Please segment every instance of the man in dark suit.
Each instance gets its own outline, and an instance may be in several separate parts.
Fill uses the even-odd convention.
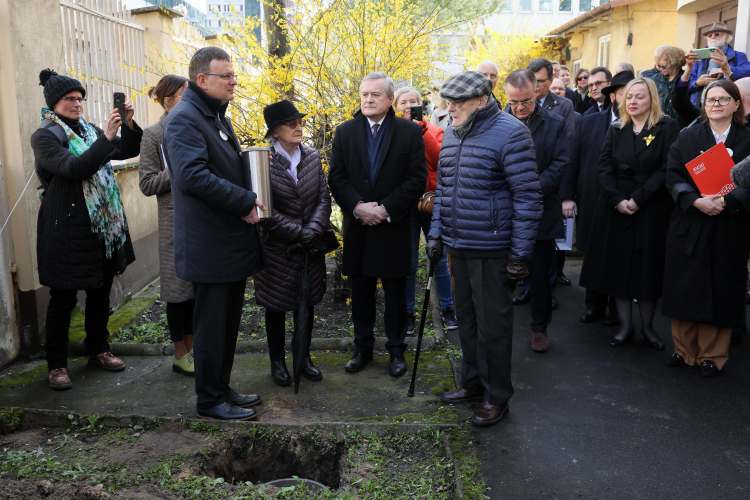
[[[542,191],[544,209],[534,245],[529,266],[531,301],[531,323],[532,335],[531,348],[539,353],[549,350],[549,343],[546,330],[552,318],[552,295],[550,277],[550,268],[555,257],[555,239],[564,237],[564,231],[559,188],[567,167],[568,160],[569,138],[562,117],[544,110],[535,98],[536,80],[534,73],[529,70],[515,70],[509,74],[505,81],[505,90],[513,115],[528,127],[532,135],[535,153],[537,170]]]
[[[576,235],[576,247],[585,252],[600,192],[598,173],[599,156],[609,127],[619,116],[619,104],[624,86],[635,77],[629,70],[616,74],[610,85],[600,91],[612,105],[600,112],[584,115],[581,119],[575,134],[571,149],[569,166],[561,187],[560,193],[562,200],[563,216],[568,217],[577,216]],[[585,298],[586,310],[579,320],[585,323],[596,321],[604,317],[608,304],[610,312],[604,324],[613,325],[619,324],[615,311],[614,301],[603,294],[587,289]],[[591,74],[602,75],[603,71]]]
[[[588,80],[589,96],[595,101],[596,105],[592,105],[589,109],[584,112],[584,116],[596,113],[601,112],[610,107],[611,101],[602,93],[602,89],[610,85],[612,79],[612,75],[608,68],[604,67],[596,67],[591,70]],[[633,74],[632,72],[626,71],[625,73]]]
[[[550,90],[554,76],[553,64],[549,61],[543,58],[537,58],[532,60],[526,68],[534,73],[537,80],[536,98],[545,110],[556,114],[564,118],[566,124],[566,128],[569,137],[572,137],[575,127],[573,102],[566,98],[555,95]]]
[[[195,379],[197,398],[197,413],[199,418],[234,420],[251,420],[258,416],[250,407],[262,402],[258,395],[240,395],[229,386],[243,303],[246,278],[258,272],[264,263],[264,256],[256,224],[259,220],[256,208],[265,209],[254,193],[242,163],[240,144],[225,113],[237,82],[229,55],[218,47],[205,47],[195,52],[189,66],[189,84],[180,101],[170,112],[164,124],[162,143],[171,182],[174,202],[174,246],[176,273],[180,279],[192,282],[195,295],[194,338]]]
[[[355,353],[346,366],[347,372],[359,372],[373,359],[373,330],[376,318],[376,279],[381,279],[385,295],[384,324],[388,339],[386,347],[390,354],[389,374],[401,376],[408,370],[404,356],[407,321],[405,282],[411,266],[411,227],[410,210],[423,193],[427,178],[425,147],[420,126],[410,121],[396,117],[392,105],[395,90],[393,80],[383,72],[367,74],[360,86],[361,109],[349,120],[337,127],[332,146],[329,180],[331,193],[344,215],[343,273],[350,278],[352,285],[352,318],[355,336]]]

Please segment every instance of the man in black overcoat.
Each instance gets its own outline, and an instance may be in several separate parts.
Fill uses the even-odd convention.
[[[558,115],[547,111],[535,100],[536,78],[531,70],[517,70],[510,73],[504,82],[508,103],[514,116],[526,124],[532,134],[539,180],[542,189],[544,210],[537,234],[529,265],[531,301],[531,323],[532,335],[531,348],[538,352],[545,352],[550,348],[546,330],[552,319],[552,292],[549,271],[555,256],[555,239],[564,237],[564,229],[559,189],[568,164],[569,138],[564,119]]]
[[[618,93],[635,76],[629,70],[616,74],[610,85],[601,91],[612,104],[600,112],[584,115],[577,126],[571,147],[569,167],[561,185],[560,194],[562,201],[563,215],[570,218],[577,214],[576,233],[576,247],[585,253],[600,191],[597,167],[602,147],[610,125],[618,119],[619,98]],[[618,324],[613,300],[602,294],[586,289],[586,310],[579,320],[585,323],[594,322],[604,317],[608,304],[611,311],[604,323],[611,325]],[[605,76],[603,71],[597,71],[597,81]]]
[[[352,286],[352,319],[355,337],[355,353],[346,366],[347,372],[359,372],[372,358],[374,340],[373,332],[376,316],[377,278],[381,279],[385,297],[384,321],[387,338],[386,347],[390,354],[389,373],[394,376],[404,375],[407,369],[404,353],[407,322],[405,280],[411,265],[411,232],[410,209],[421,198],[427,178],[425,147],[420,126],[410,121],[396,117],[392,105],[395,90],[393,80],[383,72],[367,74],[360,86],[361,109],[349,120],[337,127],[332,145],[329,179],[330,190],[344,217],[343,273],[350,278]]]
[[[231,420],[252,420],[258,415],[251,407],[262,401],[258,395],[240,395],[229,386],[243,303],[246,278],[258,272],[264,263],[264,256],[256,224],[259,220],[255,206],[265,209],[256,197],[242,163],[240,144],[225,113],[229,102],[234,98],[233,90],[237,83],[229,55],[218,47],[204,47],[194,54],[189,65],[189,84],[180,101],[170,112],[165,121],[162,139],[174,200],[174,246],[176,273],[180,279],[192,282],[196,298],[194,318],[194,354],[198,417]]]

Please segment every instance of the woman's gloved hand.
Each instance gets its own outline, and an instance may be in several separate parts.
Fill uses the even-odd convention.
[[[310,247],[312,243],[320,237],[322,233],[310,228],[304,228],[301,232],[297,240],[297,242],[303,245],[308,248]]]
[[[443,245],[441,237],[434,235],[428,237],[428,241],[425,250],[427,256],[433,264],[437,264],[443,256]]]
[[[287,257],[292,260],[292,254],[298,252],[303,252],[307,250],[307,246],[299,242],[295,242],[287,247],[286,252]]]

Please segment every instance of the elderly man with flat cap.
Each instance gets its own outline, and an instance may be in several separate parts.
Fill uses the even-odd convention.
[[[514,393],[511,378],[511,355],[513,324],[510,283],[526,276],[543,210],[542,192],[535,160],[534,145],[528,128],[510,115],[501,111],[491,98],[491,81],[479,72],[470,71],[454,76],[439,90],[454,120],[445,133],[441,153],[433,216],[427,247],[427,256],[436,263],[445,251],[450,255],[456,287],[455,300],[463,356],[462,369],[463,384],[459,389],[445,393],[440,399],[448,403],[483,401],[472,420],[476,426],[489,426],[498,423],[508,409],[508,401]]]

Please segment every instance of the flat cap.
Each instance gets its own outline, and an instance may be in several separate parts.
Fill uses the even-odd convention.
[[[462,101],[468,99],[485,95],[489,95],[492,91],[492,85],[490,80],[481,73],[474,71],[467,71],[454,76],[444,83],[440,90],[440,96],[444,99],[456,101]]]

